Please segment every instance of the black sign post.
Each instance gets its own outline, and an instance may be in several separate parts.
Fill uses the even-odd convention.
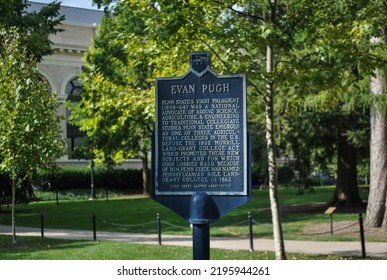
[[[250,162],[248,139],[246,125],[246,81],[244,75],[219,76],[211,69],[210,58],[210,53],[206,52],[190,53],[190,70],[181,77],[156,79],[156,119],[155,136],[153,148],[153,198],[160,203],[174,211],[193,224],[193,241],[194,259],[209,259],[209,224],[216,220],[229,211],[247,202],[251,197]]]

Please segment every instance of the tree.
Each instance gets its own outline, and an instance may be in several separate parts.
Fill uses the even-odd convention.
[[[374,75],[372,71],[385,67],[386,61],[386,45],[382,44],[377,46],[370,44],[370,38],[377,37],[384,38],[385,22],[387,5],[387,1],[345,1],[341,2],[333,1],[332,5],[337,5],[337,10],[331,9],[327,14],[335,27],[340,23],[340,27],[337,33],[333,32],[333,25],[328,29],[325,36],[328,40],[327,45],[333,52],[336,64],[342,67],[343,71],[335,71],[338,75],[339,79],[337,84],[340,88],[345,90],[339,101],[345,104],[340,104],[343,109],[342,111],[348,113],[348,108],[353,110],[344,121],[344,126],[349,127],[348,125],[353,123],[364,122],[358,117],[359,107],[355,104],[361,104],[361,99],[366,99],[370,100],[375,99],[370,94],[373,90],[369,85],[369,79]],[[352,199],[352,202],[359,201],[358,193],[355,197],[344,188],[349,185],[355,186],[355,180],[356,170],[353,166],[351,172],[348,168],[349,174],[344,174],[341,178],[345,180],[352,177],[351,181],[344,182],[342,190],[348,200]],[[342,151],[347,151],[347,159],[346,163],[356,162],[356,154],[351,145],[346,145]],[[373,197],[373,189],[379,188],[382,184],[380,180],[375,178],[376,174],[371,173],[371,181],[375,182],[379,180],[376,186],[371,184],[370,191],[369,203],[374,204]],[[383,168],[381,163],[371,154],[371,166]],[[377,126],[371,125],[371,135],[376,130],[372,131]],[[367,211],[367,221],[369,221],[371,216],[369,211]],[[372,152],[376,144],[371,142],[371,152]],[[381,146],[376,153],[379,154],[384,150]],[[383,143],[387,140],[379,138],[379,143]],[[347,130],[345,134],[349,135],[352,132]],[[369,210],[374,207],[368,207]],[[371,141],[374,137],[371,136]]]
[[[366,223],[372,227],[387,227],[387,121],[386,116],[387,112],[386,107],[382,105],[385,103],[386,86],[387,68],[382,66],[378,69],[376,69],[374,74],[371,79],[371,92],[375,97],[371,110],[371,136],[370,149],[371,155],[370,178],[370,192],[368,202]],[[386,42],[387,32],[385,28],[381,36],[372,38],[372,43],[375,47],[379,47]]]
[[[277,140],[281,149],[286,156],[291,159],[291,166],[298,174],[297,178],[300,185],[300,194],[309,187],[308,178],[312,172],[317,170],[322,173],[329,174],[328,167],[332,162],[335,156],[337,135],[331,132],[336,131],[336,122],[330,112],[324,112],[304,111],[300,113],[283,112],[285,105],[277,101],[278,122],[277,126],[281,127],[281,131]]]
[[[28,14],[26,10],[29,5],[28,0],[0,0],[0,28],[9,29],[12,27],[17,27],[21,35],[20,38],[22,44],[26,46],[26,49],[29,56],[34,56],[37,61],[41,60],[43,56],[52,54],[51,43],[48,35],[62,31],[63,30],[57,27],[64,19],[64,16],[59,16],[60,2],[55,1],[45,6],[38,12],[29,12]]]
[[[342,126],[341,122],[350,123],[355,127],[363,122],[363,118],[358,118],[359,108],[367,106],[359,102],[368,95],[368,76],[375,65],[382,64],[384,60],[371,55],[368,36],[373,32],[368,27],[383,24],[385,16],[385,1],[366,0],[362,1],[297,1],[293,0],[279,1],[194,1],[172,1],[168,0],[152,1],[137,1],[123,0],[118,3],[123,3],[139,18],[148,18],[143,22],[148,35],[141,39],[147,43],[143,45],[148,52],[157,51],[158,55],[151,58],[150,62],[154,69],[154,75],[171,73],[175,75],[181,64],[181,57],[186,57],[190,51],[201,49],[209,50],[215,54],[214,67],[218,73],[247,72],[249,91],[249,120],[257,120],[260,112],[254,111],[257,103],[265,105],[269,173],[274,227],[278,258],[284,258],[284,251],[281,245],[281,230],[278,213],[276,171],[276,148],[274,131],[276,115],[274,107],[280,98],[286,100],[286,107],[296,107],[300,113],[315,111],[329,114],[335,112],[335,130],[330,132],[335,138],[338,155],[338,183],[334,197],[340,203],[349,204],[359,202],[356,177],[356,153],[353,136],[357,133],[352,127]],[[105,5],[113,1],[96,1]],[[341,168],[346,165],[351,166],[348,170]],[[348,182],[342,179],[350,176]],[[143,49],[137,53],[144,53]]]
[[[277,176],[276,151],[275,144],[274,117],[275,80],[271,77],[275,69],[274,62],[274,43],[269,41],[266,46],[267,50],[266,55],[266,70],[268,78],[266,88],[267,92],[265,96],[265,100],[266,106],[265,105],[266,117],[266,138],[268,154],[269,193],[273,225],[273,230],[275,246],[276,259],[286,259],[282,227],[280,216],[278,192],[278,180]],[[271,32],[275,32],[275,28],[277,24],[277,0],[269,0],[268,24]]]
[[[124,8],[124,5],[118,4],[114,8],[113,14],[105,16],[97,34],[93,41],[93,45],[85,57],[86,63],[81,79],[84,86],[80,103],[70,107],[73,122],[86,132],[97,161],[110,165],[121,162],[128,158],[141,158],[143,163],[143,192],[148,195],[150,183],[149,158],[154,119],[154,107],[151,101],[154,97],[154,92],[152,72],[152,67],[149,63],[151,53],[142,54],[140,50],[145,48],[143,39],[146,35],[143,19],[134,17],[132,11]]]
[[[292,73],[283,71],[283,75],[287,81],[281,85],[287,89],[281,97],[287,99],[290,104],[303,110],[325,111],[337,116],[334,120],[337,124],[337,141],[337,182],[336,189],[333,199],[336,204],[356,204],[361,202],[358,191],[356,176],[356,169],[359,138],[366,134],[365,120],[369,105],[369,101],[363,102],[365,100],[370,100],[369,77],[377,65],[385,65],[385,59],[381,54],[377,55],[371,50],[375,47],[370,45],[369,38],[374,35],[379,33],[380,28],[385,25],[386,1],[378,1],[369,0],[365,1],[320,1],[316,2],[302,1],[293,9],[289,9],[287,13],[288,20],[295,29],[295,42],[286,61],[293,64],[294,75],[291,79]],[[293,85],[288,83],[293,81],[298,81]],[[314,16],[308,19],[308,15]]]
[[[16,189],[21,187],[24,180],[35,172],[38,168],[47,166],[51,162],[60,157],[64,151],[64,143],[60,136],[59,118],[56,113],[57,105],[56,96],[49,92],[45,83],[40,81],[37,70],[37,61],[29,57],[26,49],[16,28],[12,28],[8,31],[1,29],[0,34],[2,52],[0,54],[0,100],[1,104],[0,111],[0,171],[10,177],[12,190],[12,224],[13,242],[16,242],[15,217],[15,201]]]
[[[276,26],[274,19],[277,12],[276,1],[271,1],[269,5],[264,1],[247,1],[238,7],[233,1],[150,1],[127,1],[116,1],[116,7],[121,5],[132,12],[138,19],[148,19],[143,21],[146,36],[137,37],[142,34],[132,33],[131,41],[143,41],[141,49],[128,44],[125,49],[136,54],[132,59],[142,60],[146,57],[153,68],[153,78],[160,76],[165,77],[184,73],[186,67],[179,67],[182,63],[182,57],[188,57],[189,52],[201,49],[209,49],[215,56],[213,67],[220,73],[248,72],[252,76],[249,80],[256,92],[254,94],[263,97],[262,102],[267,105],[268,118],[267,133],[268,148],[270,152],[269,161],[270,187],[271,199],[273,203],[273,218],[276,240],[282,239],[282,229],[280,225],[276,175],[274,132],[272,123],[275,74],[274,55],[272,51],[277,44],[276,39]],[[283,240],[276,242],[278,258],[285,258],[283,246]],[[262,67],[259,63],[265,61],[267,53],[267,67]],[[113,1],[94,1],[100,4],[108,4]],[[121,33],[116,33],[120,39],[124,38]]]

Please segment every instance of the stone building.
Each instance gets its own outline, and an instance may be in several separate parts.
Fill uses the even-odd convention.
[[[66,118],[62,121],[61,126],[63,133],[63,137],[67,139],[67,148],[70,153],[76,146],[80,144],[83,134],[75,127],[69,123],[69,112],[65,105],[66,100],[70,98],[79,96],[82,86],[79,81],[78,78],[82,70],[83,60],[83,56],[90,46],[92,38],[95,34],[103,16],[103,11],[73,7],[61,6],[60,13],[66,17],[60,28],[65,30],[49,37],[52,43],[53,54],[44,58],[38,66],[39,73],[47,82],[52,92],[57,92],[60,105],[58,109],[58,113]],[[57,161],[60,165],[83,166],[89,163],[85,160],[72,158],[68,154]],[[128,160],[123,167],[127,168],[141,168],[141,160]],[[27,11],[38,11],[46,4],[30,1],[30,5]]]

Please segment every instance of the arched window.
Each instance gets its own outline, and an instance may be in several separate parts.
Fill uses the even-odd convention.
[[[68,99],[74,101],[79,101],[81,97],[82,85],[77,77],[76,77],[71,80],[70,80],[66,86],[65,93]]]
[[[85,133],[79,130],[77,126],[70,123],[70,112],[67,108],[66,117],[67,138],[68,154],[68,158],[80,158],[79,155],[77,156],[76,148],[81,146]],[[72,102],[79,102],[81,98],[82,85],[77,77],[71,79],[66,86],[65,91],[66,96],[68,101],[69,100]]]
[[[52,93],[52,89],[50,84],[46,78],[41,74],[39,72],[38,77],[39,81],[43,82],[46,86],[48,92],[51,93]]]

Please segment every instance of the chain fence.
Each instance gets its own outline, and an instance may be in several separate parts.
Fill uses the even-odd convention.
[[[157,231],[158,239],[160,246],[162,243],[162,227],[167,226],[173,228],[187,230],[191,230],[191,225],[184,226],[172,223],[161,219],[159,213],[157,213],[156,220],[137,224],[129,224],[117,223],[105,220],[100,220],[101,223],[114,227],[120,227],[121,232],[123,227],[128,232],[134,228],[139,228],[148,227],[152,225],[156,227]],[[254,238],[253,225],[261,225],[263,224],[253,219],[251,213],[249,212],[246,219],[241,221],[216,227],[217,230],[227,233],[231,232],[226,228],[235,227],[239,227],[246,225],[249,230],[248,239],[250,242],[250,251],[254,251]],[[364,232],[362,216],[359,213],[359,221],[358,221],[346,226],[325,231],[310,233],[304,233],[304,235],[311,236],[322,235],[331,233],[332,235],[356,226],[359,225],[359,230],[353,229],[355,230],[345,233],[360,233],[362,249],[362,254],[365,258],[365,251]],[[44,239],[45,223],[45,219],[48,215],[52,217],[55,214],[45,214],[42,212],[40,213],[30,214],[31,217],[41,217],[35,220],[40,220],[41,236]],[[91,222],[94,241],[97,240],[97,215],[93,212],[90,217],[91,218],[86,219],[89,223]],[[74,222],[73,224],[67,224],[63,226],[66,228],[75,228],[79,227],[79,223]]]

